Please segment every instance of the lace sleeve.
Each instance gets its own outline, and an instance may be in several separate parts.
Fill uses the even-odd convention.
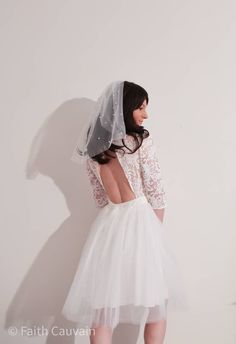
[[[162,178],[161,173],[159,162],[158,160],[156,147],[153,139],[150,134],[149,137],[143,140],[142,146],[140,148],[140,166],[143,184],[144,192],[149,202],[154,209],[161,209],[166,207],[166,197],[164,189],[162,182]]]
[[[96,207],[98,207],[100,208],[105,206],[108,202],[107,194],[106,193],[103,187],[97,177],[93,168],[89,162],[89,160],[87,160],[86,163],[86,169],[87,173],[92,189],[94,199]]]

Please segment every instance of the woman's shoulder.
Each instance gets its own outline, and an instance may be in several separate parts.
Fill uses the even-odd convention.
[[[150,145],[154,143],[154,141],[153,137],[151,133],[149,133],[149,134],[145,139],[144,137],[143,144],[148,146],[149,145]]]
[[[141,143],[148,144],[153,143],[153,137],[151,133],[149,133],[148,136],[147,136],[143,138],[143,142]],[[134,143],[136,142],[134,137],[131,135],[126,134],[125,139],[127,141],[134,142]]]
[[[87,157],[86,162],[86,167],[89,169],[96,170],[96,165],[98,165],[98,162],[91,158],[92,157]]]
[[[143,138],[141,146],[138,149],[136,154],[141,153],[142,155],[142,152],[146,152],[153,147],[155,143],[153,138],[152,134],[148,133],[150,134],[148,136]],[[136,141],[134,137],[130,135],[126,135],[125,140],[126,145],[131,149],[135,148],[137,145]]]
[[[152,134],[148,133],[150,134],[146,137],[144,137],[141,145],[137,151],[148,151],[155,143]],[[127,146],[130,148],[128,149],[124,146],[123,149],[129,151],[129,149],[133,149],[136,147],[136,142],[135,138],[131,135],[126,134],[124,139],[126,146]],[[87,167],[89,167],[95,170],[96,170],[96,166],[99,165],[97,161],[94,160],[90,157],[89,156],[86,160]],[[116,140],[112,142],[116,144],[122,146],[122,140]]]

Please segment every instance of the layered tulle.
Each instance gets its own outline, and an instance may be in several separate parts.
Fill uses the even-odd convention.
[[[144,195],[133,200],[119,204],[115,204],[111,202],[100,211],[91,226],[84,246],[76,273],[61,313],[68,319],[76,323],[80,326],[87,326],[91,328],[101,325],[109,326],[113,328],[119,323],[141,324],[144,319],[148,322],[154,322],[167,317],[168,309],[185,309],[187,304],[182,277],[176,258],[169,248],[165,234],[166,228],[157,217]]]

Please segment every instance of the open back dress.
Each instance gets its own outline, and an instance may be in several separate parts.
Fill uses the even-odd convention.
[[[121,151],[116,152],[116,156],[134,196],[131,200],[119,203],[112,202],[109,198],[102,181],[99,163],[91,159],[86,160],[86,168],[96,206],[100,209],[92,223],[82,251],[77,270],[62,310],[62,314],[69,320],[73,321],[79,326],[87,326],[91,328],[103,325],[113,328],[119,323],[141,324],[144,319],[148,323],[167,318],[168,308],[186,309],[186,297],[182,277],[176,257],[170,249],[165,234],[167,228],[158,218],[153,209],[161,209],[166,207],[166,198],[155,143],[151,134],[143,140],[141,147],[134,154],[127,154],[131,151],[124,147],[125,154]],[[126,135],[125,142],[128,147],[133,150],[135,143],[133,136]],[[122,141],[114,143],[122,144]]]

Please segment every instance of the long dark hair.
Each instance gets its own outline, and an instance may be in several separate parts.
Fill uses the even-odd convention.
[[[100,164],[105,164],[109,162],[111,158],[115,158],[111,154],[110,156],[109,151],[114,152],[121,150],[125,153],[123,147],[126,147],[130,152],[127,154],[133,154],[142,145],[143,139],[149,136],[148,130],[143,127],[136,124],[133,115],[133,111],[139,108],[143,103],[146,98],[147,105],[149,101],[148,92],[142,87],[132,82],[124,81],[123,96],[123,107],[124,121],[126,129],[126,134],[133,136],[135,140],[136,146],[133,151],[128,147],[126,145],[123,138],[122,140],[123,146],[116,145],[112,143],[109,149],[92,157],[92,159],[96,161]]]

